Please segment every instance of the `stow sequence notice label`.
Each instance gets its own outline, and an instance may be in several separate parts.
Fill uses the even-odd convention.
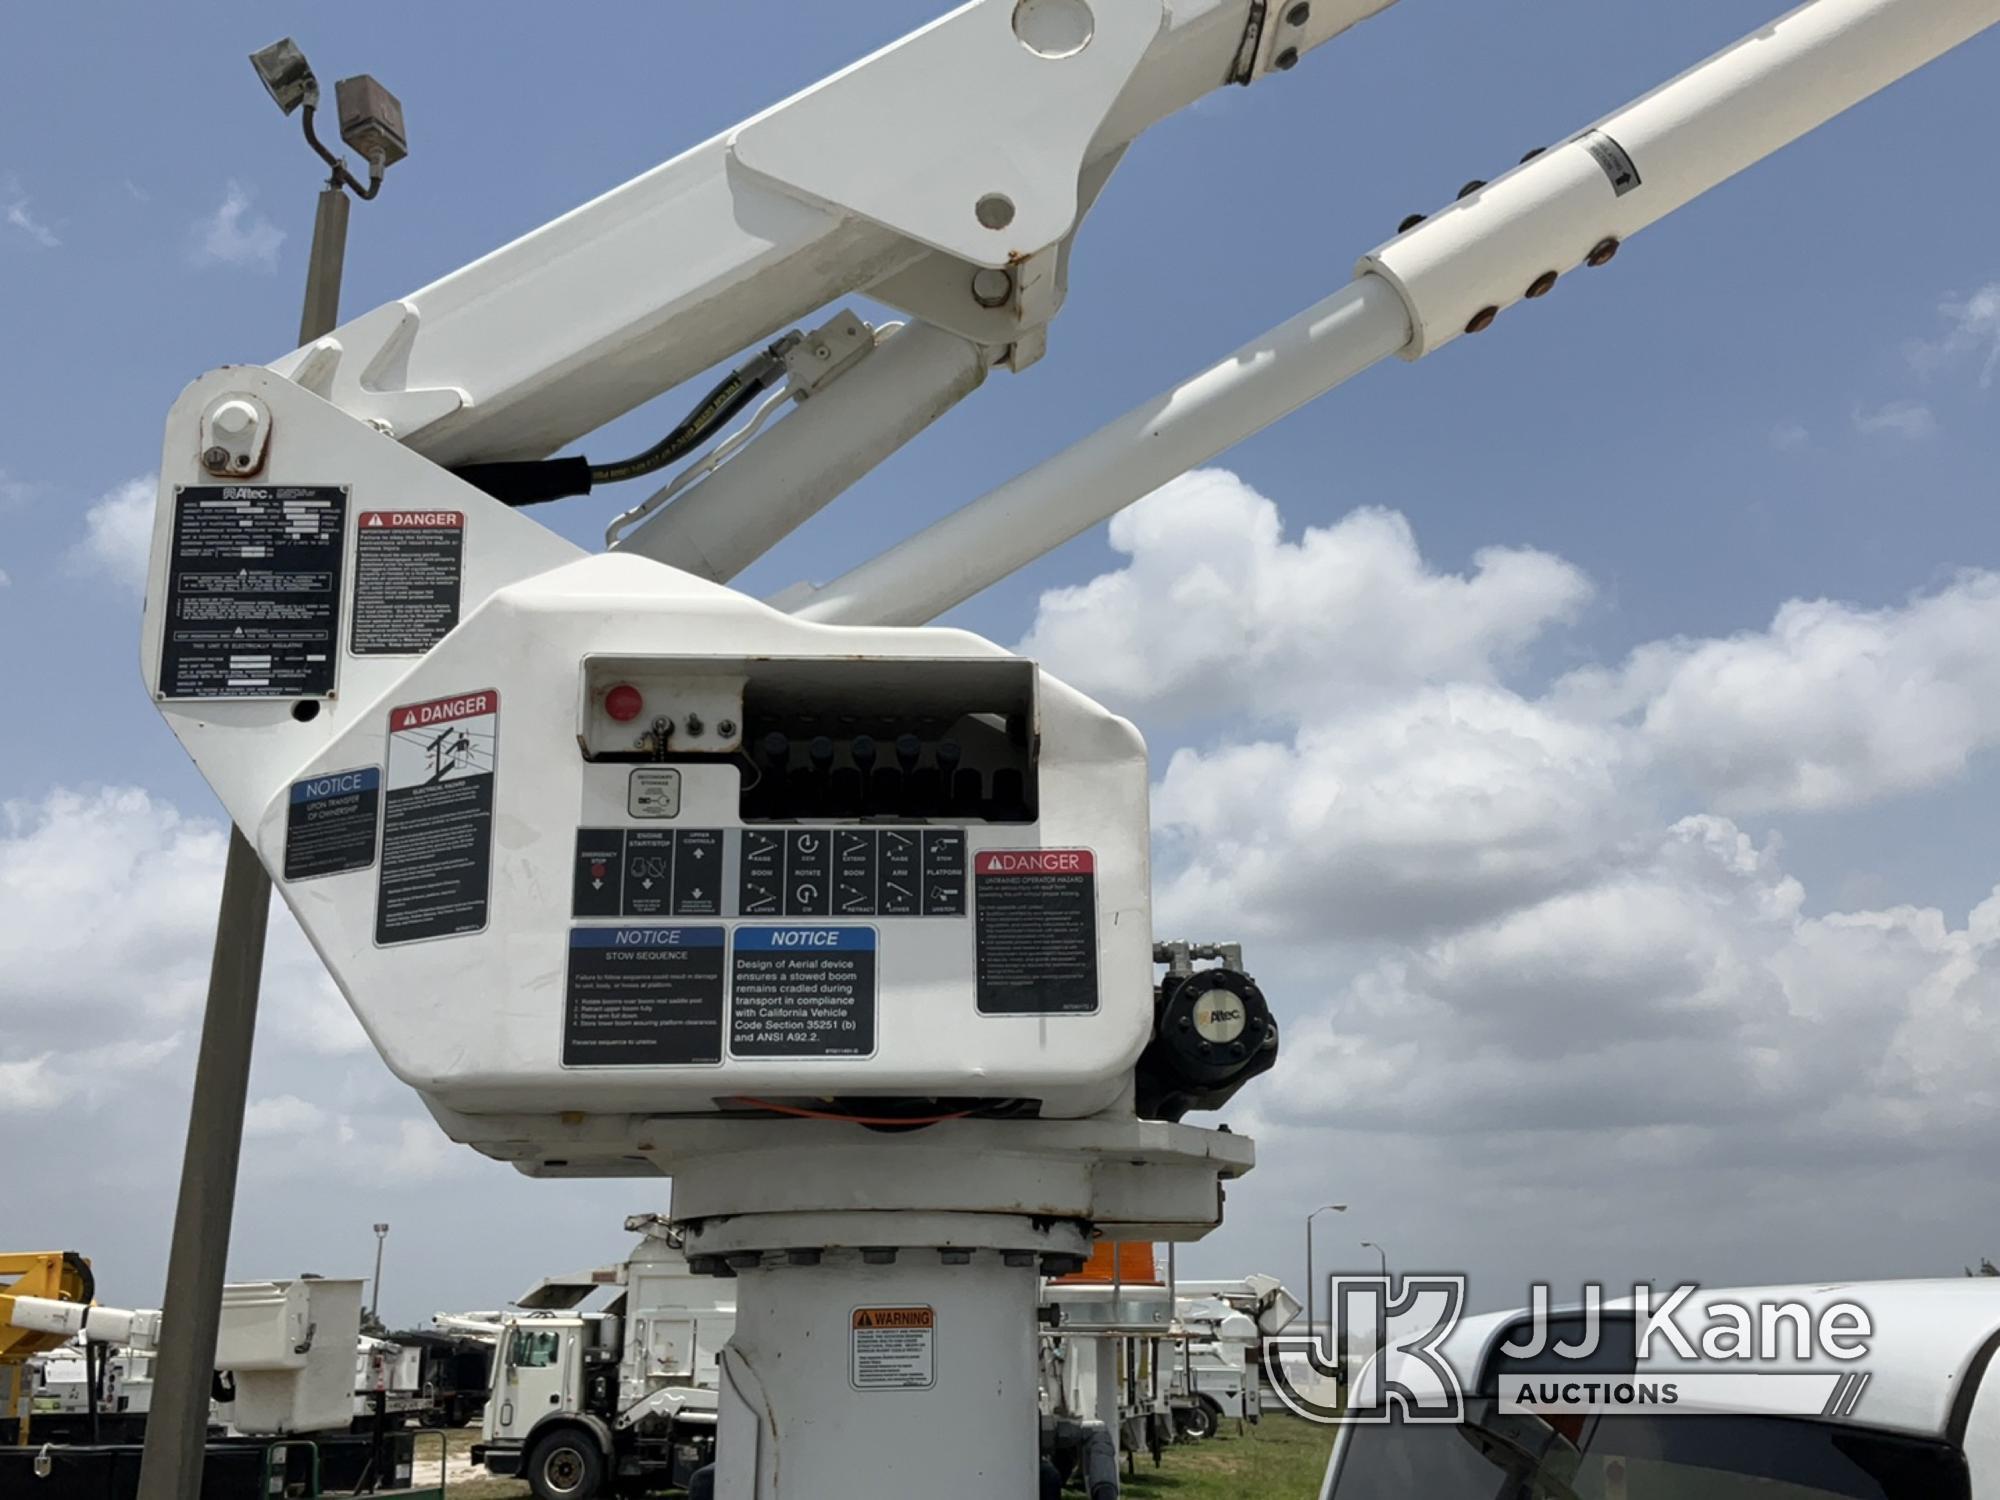
[[[1097,1010],[1097,948],[1093,853],[1083,849],[984,850],[974,856],[974,888],[977,1010],[985,1014],[1083,1014]]]
[[[158,691],[165,698],[324,697],[336,683],[346,489],[336,486],[213,485],[177,488],[167,579]]]
[[[378,946],[479,932],[486,927],[490,886],[499,695],[491,689],[391,708],[375,937]]]
[[[381,771],[373,766],[308,778],[292,785],[287,816],[283,877],[289,882],[370,868],[375,862]]]
[[[354,655],[409,655],[425,653],[456,626],[460,612],[465,515],[460,511],[363,511],[357,519],[350,652]]]
[[[725,930],[718,926],[634,926],[576,928],[570,935],[562,1057],[564,1066],[603,1066],[716,1064],[722,1060]]]
[[[854,1308],[851,1315],[851,1384],[858,1390],[900,1390],[927,1389],[935,1385],[936,1314],[930,1305],[903,1306]]]
[[[753,1058],[870,1056],[875,1051],[877,933],[872,927],[834,926],[740,926],[735,929],[730,988],[730,1051],[732,1056]]]

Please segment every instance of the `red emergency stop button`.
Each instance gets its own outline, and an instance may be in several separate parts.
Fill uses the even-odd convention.
[[[621,683],[608,690],[604,701],[605,711],[614,721],[628,722],[640,716],[644,706],[642,694],[635,686]]]

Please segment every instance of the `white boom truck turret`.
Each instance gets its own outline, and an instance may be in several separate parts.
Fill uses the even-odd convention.
[[[2000,19],[2000,0],[1814,0],[1364,255],[1348,287],[1078,445],[826,586],[759,603],[727,581],[1002,366],[1023,371],[1045,354],[1080,222],[1129,144],[1152,123],[1216,88],[1278,76],[1389,0],[977,0],[433,285],[365,313],[267,367],[229,366],[196,379],[167,418],[141,653],[147,689],[290,906],[382,1055],[454,1139],[539,1177],[667,1175],[692,1265],[733,1276],[738,1326],[721,1357],[716,1491],[725,1500],[850,1500],[887,1493],[1020,1500],[1035,1475],[1037,1275],[1074,1266],[1095,1238],[1194,1240],[1219,1222],[1222,1182],[1251,1168],[1250,1140],[1187,1123],[1275,1061],[1278,1028],[1254,981],[1227,963],[1194,972],[1152,933],[1146,750],[1135,728],[1024,659],[930,619],[1181,472],[1379,360],[1423,357],[1589,265],[1690,199]],[[517,507],[659,472],[691,459],[597,556],[534,523]],[[615,463],[546,456],[706,368],[736,367],[660,444]],[[836,305],[860,292],[909,314],[893,334]]]
[[[521,1474],[533,1455],[532,1481],[543,1490],[590,1493],[600,1486],[684,1486],[714,1458],[719,1354],[735,1327],[728,1280],[692,1274],[676,1233],[661,1216],[646,1213],[625,1221],[642,1238],[623,1263],[577,1275],[545,1279],[498,1320],[492,1387],[473,1458],[497,1475]],[[608,1287],[617,1291],[602,1309],[578,1311],[589,1296]]]

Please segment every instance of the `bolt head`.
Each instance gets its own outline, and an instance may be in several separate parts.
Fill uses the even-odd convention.
[[[1310,17],[1311,7],[1307,0],[1299,0],[1299,3],[1293,5],[1286,13],[1286,22],[1293,27],[1299,27],[1304,25]]]
[[[245,399],[229,399],[218,405],[211,417],[211,425],[214,431],[226,437],[234,438],[246,435],[253,431],[258,421],[256,409]]]
[[[1299,59],[1299,53],[1297,48],[1288,47],[1279,52],[1273,59],[1273,67],[1280,71],[1287,71],[1296,66]]]
[[[1013,294],[1013,278],[1009,272],[1000,268],[987,267],[975,271],[971,280],[971,290],[974,300],[982,307],[997,308],[1006,304]]]
[[[220,446],[212,446],[202,454],[203,465],[211,471],[219,472],[229,468],[231,461],[231,456],[227,450]]]

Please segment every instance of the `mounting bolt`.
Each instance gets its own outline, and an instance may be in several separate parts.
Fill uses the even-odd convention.
[[[896,1247],[865,1247],[861,1252],[863,1263],[870,1265],[890,1265],[896,1262],[898,1251]]]
[[[1294,27],[1299,27],[1305,25],[1311,14],[1311,7],[1307,0],[1299,0],[1299,3],[1293,5],[1286,13],[1285,19],[1288,24]]]
[[[973,298],[978,305],[991,309],[1005,306],[1013,297],[1014,279],[1010,272],[1001,268],[986,267],[976,270],[971,279],[970,287]]]
[[[1010,1268],[1025,1268],[1034,1266],[1038,1260],[1036,1252],[1025,1250],[1010,1250],[1001,1252],[1003,1265]]]
[[[1466,325],[1464,331],[1469,334],[1476,334],[1490,327],[1497,317],[1499,310],[1497,306],[1489,305],[1476,312]]]
[[[724,718],[717,721],[716,730],[718,735],[724,739],[733,738],[737,731],[737,725],[732,719]]]
[[[1557,283],[1558,273],[1552,269],[1541,274],[1529,285],[1524,294],[1528,298],[1533,299],[1545,296]]]
[[[1486,181],[1482,179],[1473,179],[1464,184],[1455,196],[1461,200],[1480,190],[1486,185]]]
[[[787,1263],[792,1266],[814,1266],[821,1263],[824,1253],[818,1248],[796,1248],[787,1251]]]
[[[940,1263],[946,1265],[964,1265],[969,1264],[972,1258],[971,1251],[963,1249],[939,1249],[939,1255]]]
[[[225,471],[230,465],[231,457],[227,450],[220,446],[212,446],[202,454],[203,466],[212,472],[219,473]]]
[[[762,1256],[758,1251],[731,1252],[725,1258],[727,1264],[730,1268],[738,1270],[759,1268],[762,1263]]]
[[[1298,49],[1294,47],[1287,47],[1278,53],[1273,60],[1273,67],[1280,71],[1286,71],[1296,66],[1299,59]]]
[[[1594,246],[1584,260],[1587,265],[1594,268],[1603,266],[1616,256],[1621,242],[1615,237],[1607,237]]]
[[[1398,234],[1405,233],[1426,220],[1427,215],[1420,213],[1412,213],[1404,218],[1399,224],[1397,230]]]

